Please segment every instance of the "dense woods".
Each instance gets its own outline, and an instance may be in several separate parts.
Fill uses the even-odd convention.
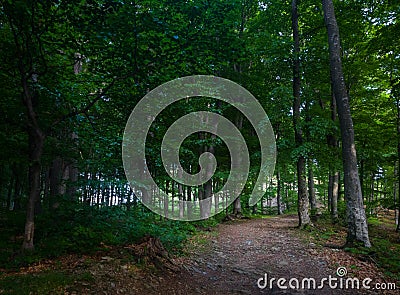
[[[400,30],[398,19],[400,3],[389,0],[302,1],[204,0],[179,1],[159,0],[131,1],[105,0],[64,1],[60,0],[5,1],[1,2],[0,19],[1,48],[0,55],[0,140],[1,144],[0,171],[0,216],[4,250],[0,262],[10,264],[10,258],[28,251],[42,252],[55,256],[107,244],[122,244],[138,240],[147,235],[159,236],[168,249],[173,249],[198,228],[204,228],[225,218],[230,219],[253,215],[298,214],[300,228],[306,228],[324,217],[347,228],[347,244],[371,247],[367,220],[384,211],[394,213],[390,219],[400,227]],[[180,162],[189,174],[199,172],[199,154],[211,152],[217,160],[218,166],[211,180],[197,187],[185,186],[171,179],[160,162],[161,144],[165,131],[179,118],[193,111],[210,111],[226,117],[238,128],[246,141],[250,157],[250,172],[242,193],[225,211],[210,219],[195,223],[173,222],[150,212],[131,190],[123,169],[121,148],[124,129],[130,113],[141,98],[161,84],[177,78],[191,75],[212,75],[232,80],[251,92],[267,113],[275,134],[277,153],[275,172],[260,202],[249,207],[249,200],[260,170],[260,144],[255,128],[240,111],[223,101],[207,98],[182,100],[171,105],[158,116],[147,137],[146,160],[157,183],[169,197],[169,214],[178,217],[193,210],[206,210],[192,205],[182,206],[183,202],[206,199],[223,186],[229,176],[231,160],[226,145],[216,136],[206,132],[199,132],[188,137],[181,147]],[[8,245],[10,235],[14,243]]]

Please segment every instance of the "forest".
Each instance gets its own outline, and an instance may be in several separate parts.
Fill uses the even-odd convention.
[[[253,0],[70,0],[1,0],[0,13],[0,113],[0,294],[180,294],[266,294],[257,280],[267,272],[276,277],[324,277],[344,267],[348,278],[373,278],[375,291],[321,289],[319,294],[393,294],[400,288],[400,47],[399,2],[394,0],[257,1]],[[189,81],[186,90],[196,86],[197,77],[234,84],[233,96],[248,93],[255,101],[234,104],[214,94],[211,86],[195,97],[176,92],[183,96],[167,104],[152,118],[146,111],[163,105],[169,98],[159,89],[171,81]],[[177,148],[181,170],[168,171],[162,161],[166,134],[191,113],[219,115],[196,118],[208,126],[186,135]],[[247,153],[240,152],[240,159],[233,159],[229,138],[218,132],[224,121],[244,143]],[[246,168],[247,174],[240,182],[240,192],[233,197],[218,193],[230,181],[234,167]],[[158,196],[142,179],[137,179],[125,168],[137,165],[142,174],[150,176],[163,197]],[[157,98],[131,126],[133,110],[149,95]],[[179,182],[183,174],[195,177],[205,171],[208,179],[191,183]],[[140,146],[141,121],[151,120]],[[216,160],[216,168],[202,163],[205,154]],[[127,154],[136,152],[144,157],[127,159]],[[268,116],[261,121],[257,107]],[[127,130],[140,132],[127,137]]]

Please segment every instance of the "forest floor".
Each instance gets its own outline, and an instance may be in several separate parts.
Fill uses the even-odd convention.
[[[324,246],[309,232],[303,232],[296,229],[297,221],[296,216],[287,216],[236,220],[223,223],[215,228],[195,236],[187,243],[183,254],[177,257],[153,260],[154,264],[144,261],[140,266],[127,255],[130,250],[134,250],[136,246],[121,248],[112,248],[107,252],[89,256],[71,255],[57,261],[42,262],[19,272],[22,275],[28,273],[39,277],[45,273],[60,273],[71,278],[63,286],[53,290],[50,294],[208,294],[398,294],[398,290],[392,291],[372,290],[376,283],[386,283],[395,282],[380,271],[372,260],[363,259],[343,250]],[[302,289],[302,278],[315,278],[317,288],[325,277],[324,288],[315,290],[308,288],[308,281]],[[352,289],[345,289],[346,279],[354,277],[360,280],[360,290]],[[341,280],[336,272],[338,267],[346,267],[347,274]],[[371,290],[362,289],[362,281],[368,277],[372,279],[369,283]],[[278,288],[277,283],[278,278],[285,278],[286,282],[281,281],[287,289]],[[338,232],[336,236],[336,243],[346,233]],[[329,287],[330,276],[332,285],[338,284],[336,289]],[[0,294],[7,294],[5,290],[0,287]],[[299,288],[293,288],[298,280]],[[12,278],[18,285],[18,279]]]

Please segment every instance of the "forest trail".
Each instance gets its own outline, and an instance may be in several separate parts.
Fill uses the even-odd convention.
[[[193,294],[345,294],[344,290],[333,290],[326,288],[322,290],[307,290],[279,289],[274,281],[272,290],[268,284],[264,290],[258,287],[257,282],[260,278],[264,278],[259,282],[261,286],[265,284],[265,276],[267,274],[268,282],[272,278],[286,278],[289,282],[290,278],[297,278],[300,283],[303,278],[314,278],[318,284],[322,278],[327,278],[331,275],[336,277],[336,269],[330,268],[325,258],[321,256],[324,251],[318,251],[315,244],[311,243],[307,244],[299,238],[296,227],[298,220],[296,216],[286,216],[261,219],[241,220],[222,224],[218,226],[218,236],[211,240],[209,247],[202,253],[195,253],[187,262],[185,275],[190,274],[183,280],[178,280],[179,284],[184,284],[187,291],[192,290]],[[190,294],[185,292],[175,294]],[[355,294],[354,290],[348,294]]]
[[[258,279],[268,274],[268,279],[275,278],[297,279],[301,284],[302,278],[315,278],[318,287],[322,278],[336,277],[336,263],[327,263],[331,256],[338,257],[349,271],[349,276],[353,276],[351,267],[358,263],[351,255],[345,252],[316,245],[301,238],[296,228],[297,220],[296,216],[283,216],[260,219],[238,220],[219,224],[215,230],[205,233],[206,237],[201,240],[188,245],[186,255],[174,258],[173,262],[178,270],[150,268],[152,269],[140,268],[119,258],[102,258],[101,262],[84,269],[89,270],[95,279],[92,283],[81,286],[75,285],[63,294],[215,294],[358,294],[357,290],[333,289],[329,288],[327,281],[323,290],[288,289],[284,290],[278,288],[275,281],[271,290],[268,285],[263,291],[257,285]],[[376,270],[371,269],[369,263],[361,262],[361,266],[356,268],[364,268],[368,275]],[[374,292],[368,293],[364,290],[359,290],[360,294],[379,294]]]

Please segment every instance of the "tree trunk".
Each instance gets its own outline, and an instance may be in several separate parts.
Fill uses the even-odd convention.
[[[21,165],[17,164],[13,164],[12,169],[12,174],[11,179],[15,179],[14,183],[13,185],[11,181],[10,184],[10,191],[12,195],[11,194],[10,201],[10,210],[20,210],[21,206],[20,201],[22,188],[21,173],[22,170]]]
[[[79,175],[79,171],[77,166],[77,162],[74,158],[68,165],[68,182],[69,182],[67,186],[66,193],[70,200],[75,201],[75,197],[77,192],[77,183]]]
[[[235,217],[240,217],[242,213],[242,209],[241,204],[240,197],[239,197],[235,199],[234,204],[233,211],[233,215],[237,216]]]
[[[332,223],[336,223],[338,220],[338,204],[339,184],[339,172],[335,172],[335,173],[330,175],[329,184],[331,188],[331,200],[330,198],[331,204],[330,203]]]
[[[314,183],[314,178],[312,166],[312,160],[310,159],[308,159],[308,183],[309,201],[311,209],[311,219],[315,221],[317,218],[317,210],[316,197]]]
[[[201,194],[202,198],[199,197],[200,205],[200,211],[201,219],[206,219],[210,217],[211,211],[212,201],[211,197],[212,191],[212,184],[211,180],[208,180],[203,186],[203,193]]]
[[[398,164],[397,175],[398,195],[398,207],[397,224],[396,231],[399,232],[400,230],[400,97],[398,92],[397,94],[393,86],[395,85],[393,81],[392,82],[392,94],[395,95],[396,99],[397,113],[397,152]],[[399,84],[396,85],[399,86]],[[396,213],[396,208],[395,211]]]
[[[300,104],[301,106],[300,89],[301,84],[300,75],[300,48],[298,22],[297,0],[292,0],[292,25],[294,44],[293,69],[293,95],[294,99],[293,104],[293,124],[295,132],[295,138],[296,148],[302,147],[303,141],[302,130],[300,124]],[[308,207],[307,188],[305,172],[305,159],[304,155],[299,155],[297,162],[297,173],[298,195],[298,207],[299,227],[304,227],[311,223],[308,211]]]
[[[202,219],[209,218],[211,214],[212,202],[213,187],[212,170],[213,172],[212,162],[210,161],[206,168],[206,173],[208,181],[202,186],[203,190],[202,189],[202,194],[199,193],[200,210],[200,214]],[[203,146],[202,149],[203,152],[207,152],[213,155],[215,154],[215,144],[214,142],[216,138],[216,134],[218,129],[218,121],[211,118],[213,126],[213,131],[210,136],[211,142],[209,146]],[[200,139],[205,139],[206,135],[203,131],[200,134]],[[207,115],[203,120],[208,123],[210,119]],[[217,102],[215,107],[218,109],[222,103]],[[203,196],[201,200],[200,195]]]
[[[29,126],[28,132],[29,134],[29,159],[30,163],[29,172],[29,194],[26,212],[26,219],[24,237],[22,248],[24,250],[34,250],[34,233],[35,227],[34,223],[35,211],[35,202],[39,199],[40,193],[40,183],[41,163],[40,163],[43,150],[44,136],[41,130],[36,126]]]
[[[192,195],[192,190],[190,186],[188,187],[187,188],[187,198],[186,198],[188,202],[187,203],[187,215],[188,219],[191,219],[193,215],[193,207],[192,198],[191,193]]]
[[[52,161],[52,162],[49,174],[50,182],[50,194],[49,198],[50,200],[49,205],[50,203],[50,208],[54,208],[58,207],[57,198],[61,195],[63,190],[62,186],[63,162],[62,158],[58,156]]]
[[[281,197],[281,183],[280,172],[281,171],[277,170],[277,175],[276,173],[277,181],[277,214],[280,215],[282,214]]]
[[[10,177],[9,184],[8,182],[7,198],[7,202],[6,206],[7,210],[13,210],[13,204],[12,193],[15,181],[13,177]]]
[[[40,179],[41,173],[41,160],[45,136],[38,124],[37,117],[36,108],[38,104],[38,98],[34,92],[29,86],[27,73],[21,57],[18,66],[21,79],[21,84],[23,92],[23,102],[26,108],[27,120],[28,146],[29,150],[28,154],[29,160],[29,193],[26,211],[26,218],[24,236],[22,247],[23,250],[34,250],[34,232],[35,228],[34,224],[35,210],[35,205],[40,196],[41,183]]]
[[[347,243],[352,244],[355,242],[361,242],[366,248],[371,246],[369,239],[367,221],[364,208],[359,176],[358,173],[356,151],[354,137],[354,131],[352,119],[350,111],[349,99],[343,75],[341,57],[339,30],[336,19],[332,0],[322,0],[324,14],[324,18],[327,29],[328,36],[331,76],[334,94],[336,99],[342,137],[342,150],[344,174],[345,197],[347,208],[347,220],[348,224]]]
[[[179,208],[179,218],[182,219],[184,218],[185,210],[184,203],[185,199],[184,192],[182,184],[178,183],[178,190]]]
[[[331,171],[332,169],[329,170],[328,181],[328,202],[327,200],[328,210],[330,212],[332,212],[332,206],[331,208],[332,202],[332,184],[333,184],[332,180],[333,175]]]
[[[331,215],[332,222],[335,223],[338,221],[338,213],[337,209],[339,190],[339,172],[338,172],[334,162],[331,162],[329,169],[329,179],[328,190],[329,208]],[[337,117],[337,106],[335,96],[333,92],[333,87],[332,85],[331,106],[330,105],[331,113],[331,120],[336,123]],[[334,133],[327,136],[328,146],[333,150],[333,154],[336,155],[334,151],[339,145],[338,139]],[[335,158],[332,160],[336,160],[336,156]]]
[[[213,185],[212,179],[209,179],[203,186],[203,191],[202,200],[200,200],[200,206],[201,218],[204,219],[209,218],[211,214],[212,199],[213,187],[212,183]],[[212,144],[207,148],[206,149],[209,153],[214,154],[215,152],[213,144]],[[207,167],[207,178],[212,176],[208,174],[212,171],[212,167]],[[210,136],[215,137],[215,134]]]

